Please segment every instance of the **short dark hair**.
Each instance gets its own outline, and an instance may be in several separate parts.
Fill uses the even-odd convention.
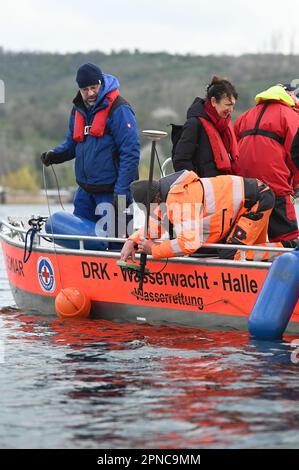
[[[215,97],[216,101],[219,102],[225,95],[229,98],[233,96],[237,101],[238,97],[238,94],[235,88],[229,80],[217,76],[213,76],[211,81],[209,85],[207,86],[207,90],[206,99],[210,99],[209,100],[213,97]]]

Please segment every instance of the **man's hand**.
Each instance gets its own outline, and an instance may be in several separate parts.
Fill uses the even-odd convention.
[[[294,196],[293,196],[295,200],[298,198],[299,198],[299,188],[296,188],[294,191]]]
[[[143,237],[141,237],[139,242],[138,245],[138,252],[141,253],[145,253],[151,255],[152,253],[152,249],[153,241],[148,239],[146,239]]]
[[[47,167],[53,163],[54,163],[53,155],[54,157],[55,153],[52,151],[50,151],[42,153],[40,159],[41,157],[41,162]]]
[[[131,258],[134,263],[135,259],[135,247],[134,249],[135,243],[131,240],[127,240],[124,245],[121,251],[121,259],[125,261],[130,258]]]

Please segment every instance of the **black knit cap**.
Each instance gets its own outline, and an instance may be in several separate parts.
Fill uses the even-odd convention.
[[[149,189],[150,191],[150,202],[152,202],[159,191],[160,190],[160,186],[159,181],[155,180],[152,181],[151,185],[150,185],[148,180],[139,180],[131,183],[130,187],[134,201],[137,203],[141,203],[145,205],[146,207],[147,201],[147,196]]]
[[[85,63],[80,66],[77,72],[76,78],[79,88],[83,88],[94,85],[99,84],[99,79],[102,83],[103,81],[103,76],[102,72],[98,66],[94,64],[90,63]]]

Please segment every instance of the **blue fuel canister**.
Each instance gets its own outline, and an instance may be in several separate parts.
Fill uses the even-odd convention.
[[[95,222],[74,215],[65,211],[60,211],[51,215],[47,220],[45,226],[46,233],[66,235],[79,235],[96,237],[97,236],[105,236],[105,232],[102,234],[98,233]],[[105,250],[109,247],[109,243],[101,240],[89,240],[84,242],[84,248],[87,250]],[[70,240],[60,239],[57,237],[54,242],[59,245],[71,249],[79,249],[79,240]]]
[[[277,339],[281,338],[287,326],[299,296],[299,251],[295,250],[279,256],[275,259],[266,278],[253,308],[248,323],[249,333],[256,338],[267,339]]]

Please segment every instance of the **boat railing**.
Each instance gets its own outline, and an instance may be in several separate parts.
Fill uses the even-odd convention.
[[[66,240],[79,241],[79,250],[85,250],[84,245],[84,241],[99,241],[110,242],[125,243],[127,239],[125,238],[78,235],[70,235],[54,234],[43,232],[36,232],[36,237],[35,246],[41,246],[41,239],[52,240],[53,244],[57,244],[57,240]],[[245,253],[246,251],[279,253],[290,252],[294,250],[291,248],[287,248],[269,247],[253,245],[222,244],[214,243],[207,243],[202,245],[203,248],[218,250],[220,249],[229,250],[235,249],[240,251],[240,262],[246,262]],[[13,239],[17,233],[21,235],[21,242],[25,242],[25,236],[28,230],[24,227],[19,227],[6,221],[0,221],[0,234],[4,232],[2,226],[9,230],[5,233]],[[69,249],[63,246],[64,250],[68,250]]]
[[[37,241],[34,245],[38,245],[42,239],[52,239],[54,244],[55,239],[65,240],[80,241],[80,249],[84,249],[84,241],[99,241],[112,242],[125,243],[126,238],[108,237],[95,236],[77,235],[69,235],[55,234],[44,232],[36,232],[35,236],[37,237]],[[28,231],[28,229],[16,226],[5,221],[1,221],[0,231],[2,226],[3,226],[10,230],[12,238],[15,236],[16,232],[20,234],[25,235]],[[23,240],[26,238],[23,235]]]

